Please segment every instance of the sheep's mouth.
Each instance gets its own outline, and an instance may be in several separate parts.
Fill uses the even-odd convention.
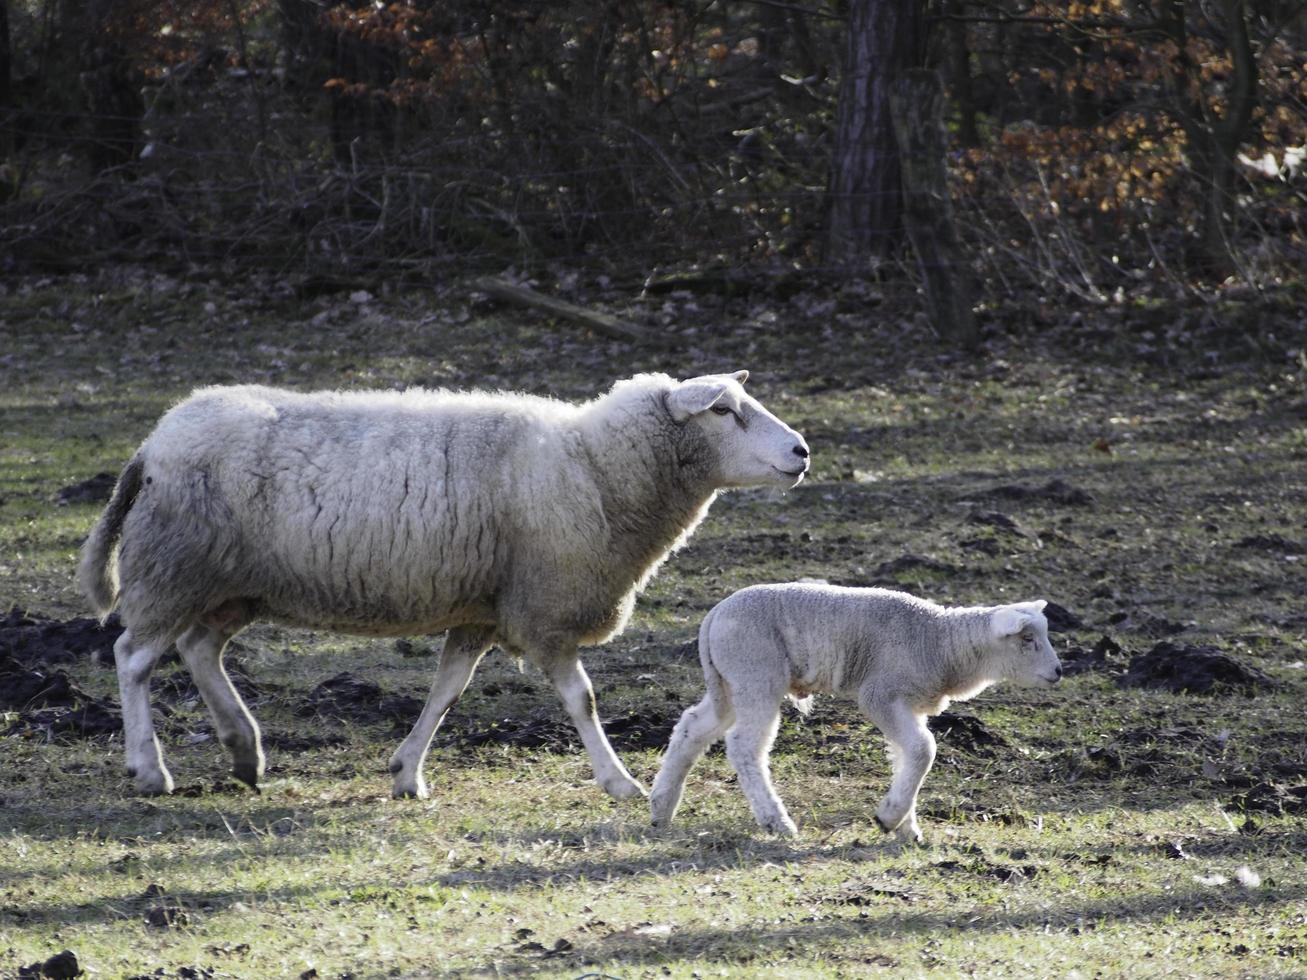
[[[807,472],[808,468],[806,465],[795,470],[785,470],[775,466],[772,467],[777,474],[783,477],[785,481],[791,488],[799,485],[802,481]]]

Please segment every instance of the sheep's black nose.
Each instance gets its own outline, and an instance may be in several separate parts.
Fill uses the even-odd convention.
[[[1056,668],[1055,672],[1055,676],[1059,679],[1061,679],[1063,675],[1063,667],[1059,664]]]
[[[798,444],[792,450],[795,455],[806,460],[810,454],[808,448],[802,444]]]

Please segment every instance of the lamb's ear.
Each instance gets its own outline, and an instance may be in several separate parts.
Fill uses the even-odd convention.
[[[718,401],[727,390],[727,382],[705,378],[697,378],[682,382],[666,394],[666,405],[674,420],[679,423],[698,413],[705,411]]]
[[[996,609],[991,616],[991,626],[995,636],[1000,637],[1015,635],[1032,622],[1030,615],[1010,606]]]
[[[731,376],[735,381],[742,385],[746,382],[749,376],[749,370],[741,370],[733,373]]]

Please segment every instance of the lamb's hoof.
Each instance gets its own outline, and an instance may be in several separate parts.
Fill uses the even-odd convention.
[[[895,832],[896,839],[901,843],[905,845],[924,845],[924,837],[919,827],[911,825],[905,822]]]
[[[623,800],[647,796],[647,792],[641,784],[633,779],[611,780],[600,785],[613,799]]]
[[[411,781],[405,781],[395,780],[392,789],[392,799],[409,799],[426,800],[430,798],[430,794],[428,788],[423,780]]]
[[[894,832],[895,828],[888,825],[878,813],[874,817],[875,822],[881,831],[887,834]]]
[[[765,822],[762,825],[765,830],[777,836],[787,838],[795,838],[798,834],[798,829],[791,819],[778,819]]]
[[[247,786],[256,793],[260,792],[258,783],[263,773],[263,766],[260,762],[253,763],[238,763],[233,765],[232,773],[234,778]]]

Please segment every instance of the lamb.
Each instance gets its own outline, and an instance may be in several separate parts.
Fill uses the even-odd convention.
[[[654,826],[668,825],[679,806],[688,772],[705,750],[725,733],[728,757],[759,825],[772,832],[791,837],[798,831],[771,783],[768,756],[779,725],[780,707],[788,694],[806,714],[814,692],[850,695],[888,739],[893,767],[892,785],[874,813],[879,827],[905,841],[922,841],[915,811],[918,791],[935,758],[935,743],[925,719],[944,711],[951,700],[967,700],[1002,679],[1050,687],[1061,678],[1061,665],[1048,639],[1043,600],[988,607],[948,608],[898,591],[804,583],[753,586],[736,592],[710,610],[699,631],[699,652],[707,684],[707,696],[686,711],[675,727],[649,799]]]
[[[158,658],[174,642],[193,677],[240,780],[256,788],[265,767],[259,728],[222,667],[222,650],[230,638],[256,619],[377,637],[449,631],[430,693],[414,727],[390,759],[393,795],[425,798],[424,760],[435,730],[464,690],[484,653],[495,644],[539,667],[556,689],[589,754],[598,783],[616,799],[643,794],[643,788],[618,760],[599,725],[591,684],[577,654],[578,646],[602,643],[625,628],[638,592],[668,555],[686,541],[720,491],[737,486],[795,487],[808,471],[809,451],[803,438],[743,391],[747,371],[676,381],[664,374],[638,374],[584,405],[519,394],[428,391],[305,394],[258,386],[203,388],[165,414],[125,467],[108,505],[83,546],[78,583],[102,616],[116,607],[126,629],[115,646],[129,772],[140,794],[167,794],[173,787],[151,719],[147,681]]]

